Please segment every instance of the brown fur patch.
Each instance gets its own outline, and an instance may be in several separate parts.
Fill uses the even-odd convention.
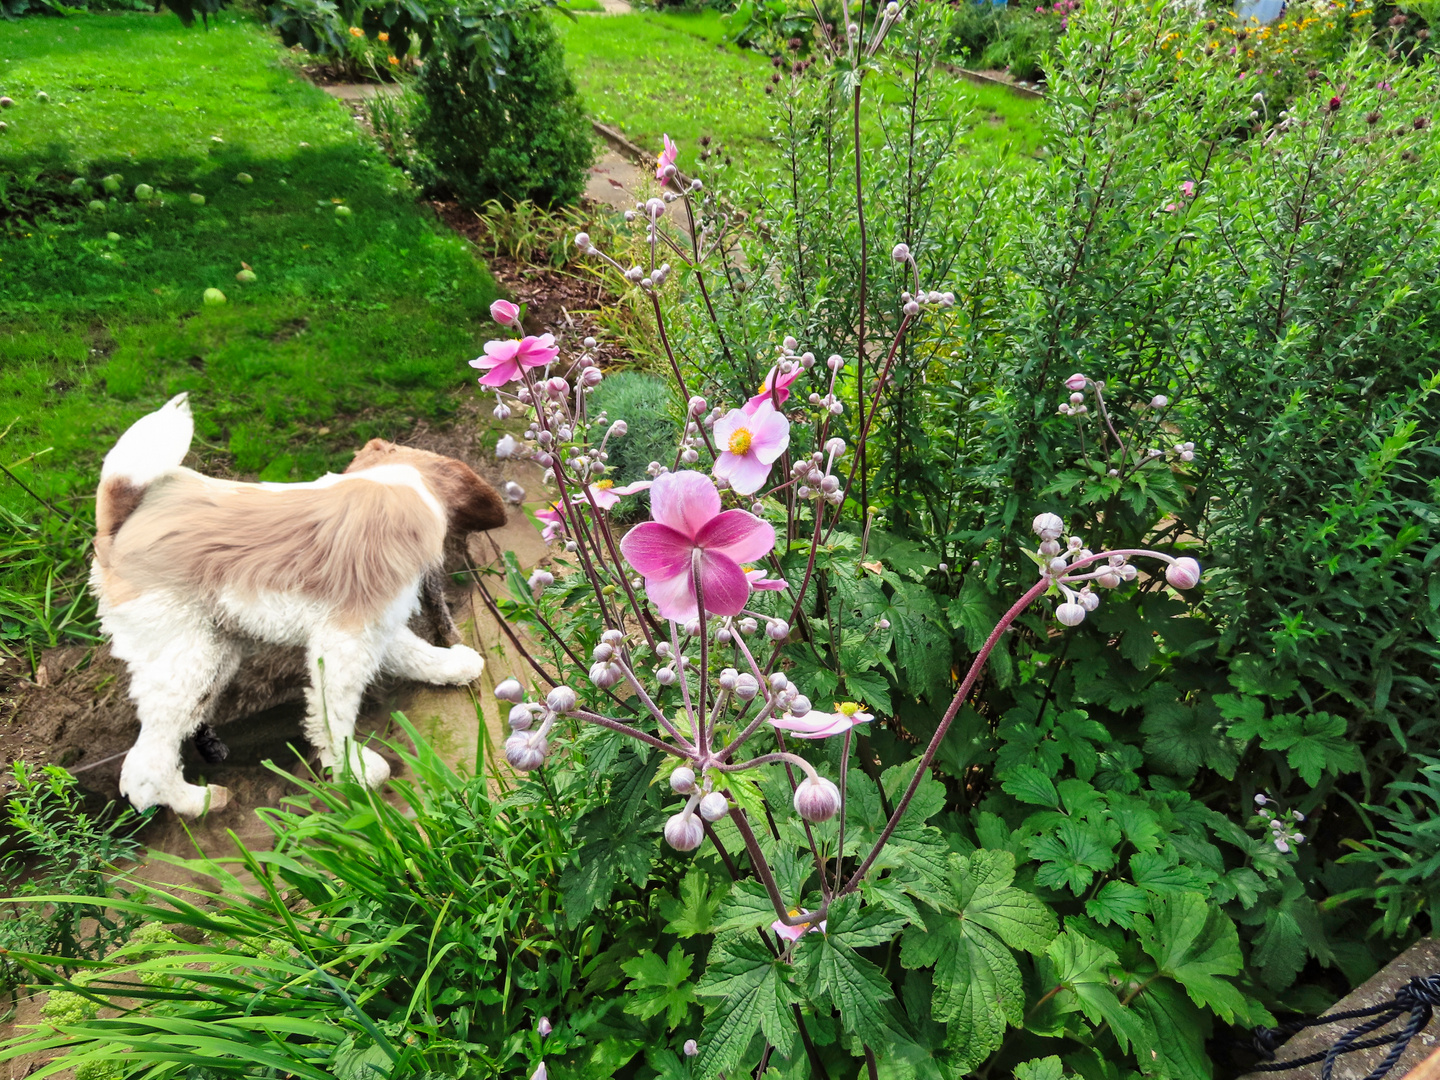
[[[450,529],[462,533],[492,529],[504,525],[507,519],[506,509],[498,492],[466,464],[456,459],[413,448],[399,446],[380,439],[372,439],[355,457],[345,472],[352,473],[383,464],[407,464],[420,471],[427,485],[448,511]]]
[[[367,623],[377,616],[417,577],[440,561],[446,528],[420,494],[412,488],[356,478],[326,488],[266,489],[253,485],[210,480],[189,470],[178,470],[150,484],[140,505],[114,536],[106,587],[115,601],[153,589],[184,587],[213,596],[226,588],[251,597],[262,591],[298,593],[331,603],[346,623]]]
[[[110,550],[114,536],[143,500],[146,488],[132,484],[126,477],[113,477],[101,484],[97,493],[95,550],[97,559],[103,569],[108,566]]]

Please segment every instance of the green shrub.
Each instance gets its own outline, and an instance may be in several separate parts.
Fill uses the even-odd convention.
[[[647,478],[647,467],[652,460],[673,466],[680,430],[682,407],[668,381],[646,373],[627,371],[609,375],[590,397],[589,406],[593,413],[603,409],[612,420],[625,419],[627,435],[608,441],[610,475],[620,486]]]
[[[432,185],[454,193],[461,201],[477,208],[494,197],[513,202],[528,199],[547,206],[572,202],[582,193],[593,154],[589,130],[575,86],[565,69],[563,48],[546,16],[523,14],[508,22],[510,42],[501,73],[488,73],[460,45],[441,43],[427,56],[417,87],[424,101],[418,112],[414,134]]]

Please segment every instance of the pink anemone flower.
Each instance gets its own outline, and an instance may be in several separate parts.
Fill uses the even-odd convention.
[[[762,569],[745,569],[745,576],[752,589],[766,591],[780,591],[788,588],[788,582],[782,578],[771,579],[767,577],[766,571]]]
[[[543,542],[549,543],[566,532],[567,524],[560,502],[554,502],[548,507],[535,513],[536,519],[545,523],[541,533]]]
[[[1180,188],[1182,196],[1189,198],[1194,196],[1196,188],[1194,181],[1190,180],[1186,180],[1181,183]]]
[[[504,326],[510,326],[515,325],[520,310],[517,305],[507,300],[498,299],[491,304],[490,309],[491,318],[498,324]]]
[[[752,413],[742,409],[732,410],[715,423],[713,430],[717,446],[720,450],[713,470],[715,475],[727,479],[738,494],[749,495],[759,490],[769,475],[771,466],[786,450],[790,440],[789,423],[766,398]]]
[[[620,542],[625,559],[645,578],[645,590],[663,618],[684,622],[697,616],[696,579],[697,571],[707,613],[728,616],[739,614],[749,597],[750,585],[739,563],[759,560],[773,551],[775,541],[774,527],[743,510],[721,511],[720,495],[710,479],[697,471],[662,474],[649,489],[653,519],[633,527]]]
[[[862,711],[857,702],[836,703],[836,712],[832,714],[812,710],[801,717],[796,717],[788,713],[782,719],[772,719],[767,722],[772,726],[801,739],[818,740],[842,734],[861,724],[868,723],[873,720],[873,714]]]
[[[744,407],[746,414],[753,414],[765,401],[783,405],[790,395],[790,387],[802,372],[798,366],[792,370],[777,376],[778,368],[773,368],[762,383],[757,394],[749,399]],[[772,385],[775,390],[772,402]]]
[[[523,370],[544,367],[555,359],[559,351],[555,346],[553,335],[548,333],[538,336],[528,336],[520,340],[491,340],[484,345],[485,355],[469,362],[473,368],[487,369],[487,373],[478,380],[481,385],[498,386],[520,379]]]
[[[650,488],[654,481],[638,481],[622,487],[617,487],[612,480],[602,479],[588,486],[590,497],[598,508],[608,511],[618,504],[621,497],[631,495]],[[578,503],[587,502],[585,495],[578,495],[573,498]]]
[[[664,149],[658,159],[656,173],[656,179],[664,182],[666,178],[666,169],[675,163],[678,157],[678,147],[670,138],[667,133],[663,135]]]
[[[778,937],[791,942],[797,941],[807,933],[816,932],[825,933],[828,920],[821,920],[815,923],[803,923],[790,926],[778,919],[771,923],[771,929]],[[793,909],[787,913],[792,917],[809,914],[811,912]]]

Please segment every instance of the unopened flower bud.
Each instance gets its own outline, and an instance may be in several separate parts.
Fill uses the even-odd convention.
[[[717,681],[721,688],[728,691],[733,691],[736,687],[739,676],[737,670],[733,668],[725,668],[719,674]]]
[[[526,494],[525,489],[517,483],[513,481],[507,481],[503,488],[503,493],[505,501],[517,505],[523,502]]]
[[[789,704],[789,710],[795,717],[802,717],[811,711],[812,704],[809,698],[805,695],[797,694],[791,700]]]
[[[517,444],[513,436],[509,434],[505,434],[497,441],[494,453],[496,458],[502,460],[510,458],[516,452]]]
[[[1121,577],[1116,573],[1107,571],[1101,574],[1097,577],[1096,582],[1102,587],[1109,589],[1117,588],[1122,582]]]
[[[665,213],[666,205],[662,199],[656,198],[650,198],[645,205],[645,210],[648,217],[653,221],[657,220]]]
[[[1061,546],[1057,540],[1046,540],[1039,545],[1039,554],[1052,558],[1060,554]]]
[[[506,760],[514,768],[521,771],[533,771],[543,764],[548,748],[548,743],[543,739],[535,740],[532,744],[532,736],[524,732],[516,732],[506,740],[505,749]]]
[[[548,707],[558,714],[568,714],[576,708],[577,702],[577,695],[572,688],[563,685],[556,687],[549,692],[546,700]]]
[[[882,630],[886,630],[890,628],[891,624],[889,620],[884,618],[882,618],[877,621],[877,627]]]
[[[838,354],[832,354],[827,360],[827,367],[833,371],[839,371],[844,365],[844,359]]]
[[[528,1080],[548,1080],[548,1073],[545,1064],[541,1061]]]
[[[673,791],[679,794],[688,794],[694,790],[696,778],[693,770],[685,766],[680,766],[671,773],[670,780],[670,785]]]
[[[1064,384],[1067,389],[1074,391],[1083,391],[1087,381],[1085,376],[1080,373],[1075,373],[1066,379]]]
[[[1056,619],[1064,625],[1072,627],[1078,625],[1085,619],[1086,609],[1078,603],[1066,602],[1056,607]]]
[[[497,699],[514,703],[518,703],[524,701],[524,690],[520,683],[512,677],[504,680],[495,687],[494,695]]]
[[[693,1039],[688,1039],[683,1046],[683,1051],[686,1057],[693,1057],[699,1054],[699,1050],[697,1042]]]
[[[892,258],[898,262],[907,262],[911,257],[911,251],[908,245],[902,242],[895,245],[892,251]]]
[[[687,811],[673,815],[667,822],[664,828],[664,838],[669,845],[679,851],[690,851],[699,847],[704,838],[704,828],[700,819]]]
[[[548,1037],[553,1032],[553,1027],[547,1017],[541,1017],[537,1023],[536,1028],[537,1034],[542,1038]]]
[[[804,820],[813,823],[825,822],[836,815],[840,808],[841,799],[838,787],[832,782],[822,777],[812,778],[808,776],[796,788],[793,801],[796,812]]]
[[[698,809],[701,817],[710,822],[714,822],[725,816],[729,811],[728,800],[721,792],[712,792],[701,799]]]
[[[656,670],[656,679],[659,684],[663,686],[668,686],[673,685],[678,677],[674,668],[670,666],[666,666]]]
[[[587,387],[594,387],[599,385],[603,380],[603,372],[597,367],[588,367],[581,373],[580,382]]]
[[[618,420],[611,424],[607,434],[611,437],[624,437],[628,432],[628,426],[625,420]]]
[[[1064,522],[1059,516],[1053,513],[1042,513],[1035,518],[1032,523],[1032,531],[1045,541],[1057,540],[1064,532]]]
[[[759,692],[759,681],[749,673],[740,673],[737,678],[734,689],[735,696],[742,700],[748,701],[756,697]]]
[[[1187,557],[1182,557],[1169,565],[1166,570],[1166,580],[1173,587],[1180,590],[1185,590],[1193,588],[1199,583],[1201,576],[1201,567],[1195,559]]]
[[[1168,406],[1169,402],[1168,398],[1164,395],[1155,395],[1149,404],[1153,408],[1164,408]]]
[[[499,402],[492,411],[492,415],[498,420],[506,420],[510,418],[511,414],[511,409],[503,402]]]
[[[515,731],[527,731],[533,723],[534,707],[528,704],[516,704],[510,709],[508,717],[509,726]]]
[[[691,416],[697,417],[706,412],[707,404],[705,398],[695,395],[690,398],[688,402],[688,409]]]
[[[784,641],[790,635],[790,626],[786,621],[778,619],[768,620],[766,627],[766,635],[770,640],[778,642]]]
[[[579,232],[575,237],[574,241],[576,248],[582,252],[587,252],[591,245],[591,239],[587,232]]]
[[[1100,600],[1099,596],[1087,588],[1079,594],[1079,601],[1082,607],[1088,612],[1092,612],[1098,608]]]
[[[902,309],[905,314],[910,316],[914,316],[918,314],[920,309],[918,302],[911,300],[903,305]]]

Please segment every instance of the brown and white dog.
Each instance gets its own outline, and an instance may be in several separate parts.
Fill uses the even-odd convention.
[[[446,535],[499,527],[507,515],[495,489],[460,461],[372,439],[345,473],[298,484],[244,483],[209,478],[180,465],[193,438],[193,421],[184,393],[129,428],[104,460],[97,500],[97,531],[91,584],[114,655],[127,664],[142,731],[122,767],[120,790],[139,809],[161,804],[189,816],[225,805],[227,790],[186,784],[181,769],[180,747],[207,719],[209,709],[255,643],[304,647],[309,673],[305,733],[328,768],[341,761],[373,787],[390,775],[384,758],[353,741],[356,718],[365,687],[381,672],[432,683],[465,684],[480,676],[484,660],[468,646],[434,647],[407,629],[426,578],[440,569]]]

